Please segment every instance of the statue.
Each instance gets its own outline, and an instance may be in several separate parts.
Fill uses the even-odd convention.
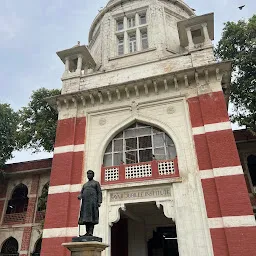
[[[86,227],[86,234],[83,236],[93,236],[94,226],[99,223],[99,207],[101,206],[102,200],[102,195],[101,188],[99,182],[98,182],[93,179],[94,175],[94,173],[92,170],[88,170],[87,174],[88,182],[85,183],[82,188],[80,195],[78,195],[78,199],[83,201],[82,202],[80,211],[80,215],[78,223],[80,225],[85,225]]]

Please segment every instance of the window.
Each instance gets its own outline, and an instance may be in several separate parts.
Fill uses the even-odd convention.
[[[146,24],[147,23],[146,14],[147,13],[144,13],[139,15],[140,21],[140,25]]]
[[[103,162],[104,166],[114,166],[119,165],[122,163],[128,164],[132,164],[142,162],[148,162],[154,160],[163,160],[174,159],[176,156],[176,150],[173,142],[171,138],[166,134],[162,131],[153,127],[140,123],[135,123],[128,128],[124,130],[115,137],[110,143],[107,147],[105,153]]]
[[[202,35],[201,29],[196,29],[198,30],[192,30],[191,33],[193,38],[196,37],[201,37]]]
[[[116,21],[117,23],[117,31],[120,31],[124,29],[124,25],[123,20],[118,20]]]
[[[116,39],[118,39],[118,55],[123,55],[124,53],[124,37],[122,36],[120,36]]]
[[[142,48],[143,50],[148,48],[148,36],[147,31],[141,31],[141,40]]]
[[[136,34],[133,34],[129,35],[129,52],[131,53],[136,51]]]
[[[130,28],[135,27],[135,17],[131,17],[127,19],[129,29]]]

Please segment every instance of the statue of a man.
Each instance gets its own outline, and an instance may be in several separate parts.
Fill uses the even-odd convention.
[[[102,195],[101,188],[99,182],[98,182],[93,179],[94,175],[94,173],[92,170],[88,170],[87,174],[88,182],[86,182],[83,186],[80,194],[77,199],[82,200],[82,202],[80,211],[80,215],[78,223],[80,225],[85,225],[86,227],[86,232],[85,236],[93,236],[94,225],[98,224],[99,222],[99,207],[101,206],[102,200]]]

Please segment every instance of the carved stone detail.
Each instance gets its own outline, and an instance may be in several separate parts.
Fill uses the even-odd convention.
[[[163,207],[163,210],[164,214],[167,218],[171,218],[174,222],[175,220],[175,213],[174,200],[172,199],[173,200],[168,200],[160,201],[162,200],[156,201],[156,204],[159,209],[160,208],[162,204]]]
[[[167,113],[170,114],[174,114],[176,111],[175,107],[171,106],[170,105],[167,109]]]

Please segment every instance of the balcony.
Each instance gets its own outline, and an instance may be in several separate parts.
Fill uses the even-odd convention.
[[[26,213],[27,212],[24,212],[20,213],[15,213],[9,214],[5,214],[3,221],[4,226],[5,225],[16,224],[23,224],[25,223]]]
[[[174,178],[179,177],[179,173],[177,161],[177,157],[173,160],[166,160],[160,161],[154,160],[150,162],[139,163],[133,164],[126,164],[128,165],[123,164],[116,166],[106,167],[102,166],[101,175],[101,184],[104,185],[133,182],[140,181],[152,180],[170,178]]]

